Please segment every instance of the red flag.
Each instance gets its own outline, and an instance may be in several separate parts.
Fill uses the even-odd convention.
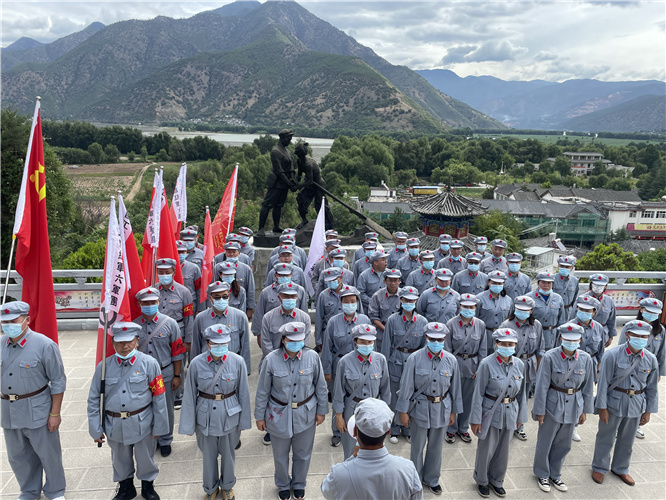
[[[115,202],[112,198],[111,202],[106,247],[106,252],[100,308],[100,322],[98,328],[98,334],[96,356],[96,365],[102,360],[104,341],[107,347],[106,356],[112,356],[115,352],[112,343],[112,337],[111,328],[115,322],[132,321],[129,300],[129,293],[127,293],[127,283],[124,260],[122,239],[116,213]],[[106,313],[107,331],[104,330],[105,315]]]
[[[40,101],[38,100],[35,107],[19,198],[17,203],[13,236],[18,239],[15,267],[22,278],[22,300],[30,305],[31,328],[57,342],[58,338],[54,292],[46,210],[46,190],[45,167],[40,108]]]
[[[132,319],[139,317],[141,314],[141,309],[135,297],[137,292],[146,287],[145,281],[131,224],[121,194],[118,195],[119,211],[118,215],[121,226],[121,231],[125,272],[127,280],[127,287],[129,291],[129,301]]]
[[[204,231],[204,241],[203,252],[204,256],[202,265],[202,269],[200,299],[201,303],[205,302],[207,295],[207,287],[212,280],[213,272],[213,262],[215,255],[212,233],[210,214],[208,207],[206,207],[206,213]]]
[[[227,185],[224,194],[212,225],[212,236],[215,254],[220,253],[224,250],[224,245],[226,237],[233,229],[236,205],[238,172],[239,166],[237,163],[235,168]]]

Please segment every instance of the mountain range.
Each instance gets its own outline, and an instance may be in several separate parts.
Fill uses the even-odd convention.
[[[506,81],[490,76],[468,76],[463,78],[449,70],[417,70],[417,72],[441,91],[512,127],[522,129],[563,129],[583,131],[652,132],[666,130],[666,116],[663,111],[666,98],[666,83],[657,80],[604,82],[592,79],[573,79],[560,83],[541,80],[523,81]]]
[[[96,23],[79,32],[46,45],[23,39],[2,50],[2,103],[31,114],[36,94],[41,96],[43,113],[50,118],[69,118],[121,123],[128,122],[152,122],[197,119],[225,120],[233,117],[249,124],[317,128],[351,128],[359,130],[403,130],[435,133],[452,127],[501,128],[504,124],[441,92],[408,67],[393,65],[330,24],[318,18],[295,2],[275,1],[268,2],[240,1],[184,19],[174,19],[162,16],[146,21],[128,20],[106,26]]]

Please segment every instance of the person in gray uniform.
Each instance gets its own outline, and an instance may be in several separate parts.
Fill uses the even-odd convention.
[[[453,278],[451,285],[454,290],[460,294],[471,294],[476,295],[481,293],[486,289],[488,281],[488,275],[479,271],[482,255],[476,252],[470,252],[465,256],[466,264],[466,268],[458,272]]]
[[[241,287],[245,289],[247,302],[245,311],[249,321],[251,321],[253,312],[256,306],[255,297],[255,284],[254,275],[251,267],[237,260],[238,258],[240,246],[237,242],[233,242],[225,244],[226,259],[224,262],[229,262],[236,267],[236,279]],[[233,253],[233,257],[229,255]]]
[[[253,266],[255,257],[255,250],[253,246],[249,243],[249,239],[254,235],[253,231],[249,228],[244,226],[238,229],[238,233],[241,237],[240,241],[241,245],[241,249],[240,250],[241,254],[247,255],[250,261],[250,265]]]
[[[555,332],[558,326],[567,322],[564,307],[564,303],[562,297],[558,294],[552,291],[552,288],[555,277],[552,273],[546,272],[537,273],[537,284],[534,290],[527,295],[535,301],[535,308],[533,312],[534,317],[541,323],[544,337],[544,347],[547,351],[555,346],[556,337]]]
[[[160,293],[159,312],[172,318],[178,323],[180,329],[181,337],[185,342],[192,336],[192,331],[194,315],[193,310],[193,300],[190,291],[184,286],[174,280],[174,275],[176,263],[175,259],[166,258],[157,260],[156,265],[159,284],[156,288]]]
[[[439,483],[441,469],[443,440],[447,428],[455,422],[456,415],[462,411],[463,407],[459,366],[454,356],[444,350],[444,339],[449,333],[448,328],[442,323],[432,322],[427,324],[425,330],[426,346],[420,349],[410,356],[404,365],[396,407],[402,426],[411,428],[412,435],[410,457],[415,466],[421,480],[436,495],[442,495],[442,488]]]
[[[272,256],[270,257],[269,262],[267,266],[266,273],[266,277],[269,277],[271,272],[276,264],[281,263],[287,263],[291,264],[302,271],[304,266],[300,266],[300,260],[295,256],[294,251],[294,245],[282,245],[278,247],[278,251]]]
[[[420,242],[419,238],[409,238],[407,241],[407,254],[399,260],[396,267],[401,271],[401,277],[403,286],[411,272],[422,267],[419,259],[420,249]]]
[[[368,307],[368,316],[377,330],[377,338],[375,344],[376,350],[380,352],[386,322],[393,313],[397,312],[400,307],[399,288],[400,284],[401,274],[398,269],[388,269],[383,273],[385,286],[379,289],[373,294]]]
[[[298,293],[297,304],[297,308],[307,313],[308,311],[308,293],[303,287],[295,284],[291,281],[293,270],[292,264],[279,264],[275,266],[275,279],[273,283],[262,290],[257,301],[257,306],[253,316],[251,328],[252,333],[257,337],[261,332],[261,327],[264,314],[281,305],[280,304],[278,289],[279,285],[284,284],[292,284]]]
[[[644,298],[639,303],[639,309],[636,319],[648,322],[651,326],[651,332],[646,349],[653,353],[657,359],[659,367],[659,377],[666,375],[666,348],[664,340],[666,329],[659,321],[663,308],[663,304],[660,300],[653,298]],[[625,327],[620,334],[619,343],[621,344],[626,342]],[[637,438],[642,439],[645,437],[643,431],[639,425],[636,434]]]
[[[294,265],[286,259],[282,260],[284,256],[292,254],[290,249],[289,252],[280,254],[280,261],[275,264],[267,276],[264,283],[264,287],[271,285],[275,280],[276,270],[279,268],[284,268],[285,265],[290,266],[292,271],[290,281],[304,288],[307,286],[307,279],[303,271],[300,267]]]
[[[594,408],[593,393],[594,388],[592,360],[587,353],[579,349],[584,329],[577,325],[564,324],[557,329],[562,342],[560,349],[553,349],[544,355],[536,380],[532,418],[539,422],[533,469],[539,488],[546,492],[550,492],[550,482],[558,491],[567,491],[567,486],[561,479],[564,460],[571,449],[572,437],[576,425],[585,423],[587,414],[592,413]]]
[[[466,259],[462,256],[463,246],[464,248],[463,242],[457,239],[452,239],[449,244],[450,250],[449,256],[440,260],[438,264],[438,268],[445,268],[451,270],[454,276],[466,268],[467,264]]]
[[[391,388],[391,407],[395,409],[404,365],[410,355],[426,345],[424,333],[427,322],[426,318],[414,312],[419,295],[417,290],[413,287],[403,287],[400,291],[401,306],[399,311],[389,317],[385,329],[381,348],[381,352],[388,360]],[[412,439],[409,428],[402,426],[397,415],[391,430],[390,442],[395,445],[401,432],[408,442]]]
[[[183,284],[191,293],[193,300],[193,313],[195,316],[198,311],[202,310],[202,305],[200,301],[201,275],[201,269],[195,264],[187,260],[187,245],[185,241],[181,240],[177,240],[176,242],[183,280]]]
[[[379,236],[377,232],[367,232],[364,236],[365,240],[364,243],[371,242],[377,244]],[[352,258],[352,269],[354,264],[357,260],[362,259],[365,255],[365,250],[363,246],[362,246],[356,250]]]
[[[506,273],[507,278],[504,284],[504,288],[507,294],[512,300],[519,296],[526,295],[530,293],[532,287],[530,279],[526,274],[520,272],[523,258],[522,254],[514,252],[506,255],[508,271]]]
[[[487,251],[488,239],[484,236],[480,236],[475,238],[473,242],[475,246],[475,252],[481,255],[483,260],[484,259],[492,256],[492,254]]]
[[[240,236],[233,233],[226,236],[226,240],[223,251],[214,256],[213,263],[215,265],[222,262],[241,263],[250,266],[250,260],[248,256],[240,252],[241,245],[240,242]]]
[[[278,349],[267,355],[260,371],[255,401],[255,418],[258,431],[269,431],[272,441],[275,472],[274,476],[279,499],[286,500],[293,498],[297,500],[305,498],[306,480],[311,458],[316,427],[323,423],[328,410],[327,388],[320,360],[316,352],[304,346],[306,331],[309,335],[309,326],[301,322],[291,322],[283,325],[279,332],[282,338]],[[289,470],[290,450],[292,454],[292,468],[290,477]]]
[[[613,339],[617,334],[616,321],[616,307],[611,297],[604,293],[610,281],[606,275],[597,273],[590,276],[590,289],[583,295],[590,295],[600,302],[600,307],[596,312],[595,317],[596,321],[600,323],[604,329],[605,333],[604,337],[605,347],[609,347]]]
[[[562,298],[564,302],[565,315],[569,318],[571,317],[572,308],[575,304],[579,293],[579,279],[572,275],[576,262],[576,258],[572,256],[560,256],[558,259],[558,276],[556,276],[553,285],[553,292],[558,293]]]
[[[356,279],[356,287],[359,292],[364,311],[368,311],[370,301],[375,292],[380,288],[383,281],[383,274],[387,266],[387,255],[381,251],[375,251],[369,258],[371,267],[363,271]]]
[[[173,440],[175,393],[181,385],[182,365],[187,349],[180,334],[180,330],[176,321],[168,316],[160,314],[157,310],[160,298],[159,291],[153,287],[148,287],[137,292],[136,297],[142,312],[141,316],[134,319],[134,323],[138,324],[140,328],[138,335],[138,350],[152,357],[159,363],[165,388],[166,407],[169,420],[169,432],[158,439],[157,444],[161,451],[161,455],[165,457],[171,455],[171,444]]]
[[[326,282],[326,278],[331,276],[331,273],[339,273],[343,285],[355,286],[356,280],[354,275],[351,270],[337,266],[330,267],[322,271],[319,276],[317,285],[315,288],[315,297],[313,297],[313,303],[316,304],[322,293],[327,290],[329,285]],[[332,253],[336,262],[338,261],[341,249],[335,249]]]
[[[485,337],[485,325],[482,320],[473,317],[478,301],[473,294],[465,294],[459,297],[460,314],[448,320],[446,326],[449,331],[444,341],[444,349],[452,354],[457,359],[461,382],[462,409],[456,413],[456,418],[448,427],[445,438],[448,443],[454,443],[456,433],[464,443],[470,443],[472,439],[469,433],[469,420],[471,412],[472,398],[474,392],[476,375],[480,361],[486,357],[487,351],[487,345]],[[466,311],[471,311],[471,315]]]
[[[241,311],[230,306],[230,287],[228,283],[217,281],[210,284],[207,289],[207,293],[210,298],[211,306],[197,315],[194,322],[193,335],[190,346],[191,359],[206,351],[206,344],[205,331],[211,324],[226,324],[231,339],[229,343],[229,351],[244,358],[247,373],[251,373],[250,343],[250,329],[246,315]]]
[[[434,258],[434,252],[426,250],[419,253],[419,259],[421,263],[421,268],[412,271],[406,280],[405,285],[416,287],[420,295],[425,290],[434,286],[435,278],[435,274],[434,267],[435,263]]]
[[[352,331],[356,325],[370,325],[370,320],[366,315],[357,313],[359,302],[358,291],[353,287],[345,286],[340,293],[342,312],[331,317],[328,322],[324,335],[324,339],[321,354],[321,359],[325,377],[331,399],[335,385],[335,378],[339,359],[354,349]],[[333,436],[330,444],[335,447],[340,446],[341,436],[334,419],[332,419],[332,426]]]
[[[349,266],[346,261],[346,250],[340,248],[340,239],[330,239],[325,242],[325,255],[320,258],[314,265],[310,273],[311,284],[313,291],[317,292],[321,272],[331,267],[339,267],[349,270]],[[316,301],[317,295],[312,299]]]
[[[310,345],[311,327],[310,315],[297,307],[298,297],[298,292],[297,285],[290,284],[283,284],[278,286],[278,297],[280,301],[280,306],[273,309],[265,314],[262,320],[262,324],[261,331],[258,337],[258,341],[262,351],[262,364],[265,357],[271,352],[280,347],[282,337],[279,330],[281,326],[289,322],[295,321],[304,323],[307,327],[305,341],[308,346]]]
[[[63,465],[59,429],[61,422],[61,407],[66,386],[66,378],[60,352],[56,343],[47,337],[30,329],[30,305],[22,301],[3,303],[0,307],[0,319],[3,337],[0,343],[1,389],[0,413],[7,459],[19,485],[19,499],[39,499],[42,493],[51,500],[64,500],[66,481]],[[47,480],[42,484],[43,472]]]
[[[658,412],[658,389],[659,367],[656,357],[646,348],[652,325],[642,320],[633,320],[625,325],[625,335],[628,341],[606,351],[602,359],[595,403],[595,411],[599,416],[599,421],[592,464],[592,479],[597,483],[602,484],[605,475],[609,470],[627,484],[632,486],[636,483],[629,473],[629,469],[637,427],[646,424],[650,421],[650,414]],[[614,451],[611,463],[611,451],[614,446]]]
[[[451,287],[452,273],[449,269],[442,268],[435,271],[435,286],[424,291],[419,298],[416,309],[418,313],[426,317],[429,322],[440,322],[444,323],[456,315],[458,308],[458,299],[461,295]]]
[[[202,270],[204,256],[202,250],[196,247],[198,232],[190,228],[180,231],[180,239],[186,243],[187,253],[186,260],[195,264]]]
[[[280,245],[271,251],[270,258],[273,258],[278,252],[280,246],[286,245],[291,246],[294,254],[295,264],[300,266],[303,270],[307,262],[307,253],[295,243],[296,235],[296,229],[290,228],[283,229],[283,231],[279,239]]]
[[[321,273],[327,286],[327,287],[319,296],[316,303],[315,326],[315,339],[317,351],[320,351],[324,339],[324,335],[329,319],[342,311],[340,297],[340,293],[345,286],[342,282],[341,272],[341,268],[331,268]],[[362,307],[358,310],[363,313]]]
[[[405,256],[407,247],[406,243],[409,236],[406,232],[398,231],[394,235],[394,240],[395,246],[388,254],[388,259],[387,266],[390,268],[395,268],[398,262],[401,258]]]
[[[435,267],[438,268],[439,263],[442,259],[450,257],[450,243],[453,238],[448,234],[440,234],[438,238],[439,244],[438,249],[434,252],[435,258]]]
[[[361,273],[368,269],[372,267],[372,263],[370,260],[371,255],[376,252],[377,248],[377,244],[375,241],[363,242],[362,247],[364,251],[364,255],[359,259],[355,261],[352,267],[352,272],[356,281],[357,281]]]
[[[169,433],[169,420],[166,406],[165,387],[159,364],[155,358],[141,352],[137,348],[141,327],[134,322],[117,322],[112,326],[114,354],[97,364],[89,391],[87,407],[89,433],[95,442],[104,443],[106,438],[111,449],[114,482],[119,483],[114,500],[130,500],[137,495],[133,480],[136,462],[136,475],[141,481],[141,496],[147,500],[160,500],[153,484],[160,470],[154,461],[155,441],[158,437]],[[102,363],[106,363],[104,407],[100,408],[101,379]],[[101,415],[104,411],[102,424]]]
[[[419,500],[423,498],[422,487],[418,474],[412,462],[404,458],[391,455],[383,443],[390,429],[394,415],[387,404],[380,399],[368,398],[357,403],[354,413],[347,423],[348,433],[357,440],[353,461],[349,459],[332,467],[331,471],[321,484],[321,490],[325,498],[331,500]]]
[[[376,398],[381,399],[388,404],[391,398],[388,368],[386,358],[380,353],[375,351],[374,346],[376,338],[376,327],[366,324],[355,324],[351,330],[352,348],[340,360],[336,367],[336,373],[333,394],[333,412],[335,416],[334,422],[342,440],[344,459],[348,459],[354,450],[355,441],[348,432],[347,423],[353,414],[357,404],[367,398]]]
[[[474,479],[478,486],[478,493],[485,498],[489,497],[491,487],[497,496],[504,497],[506,493],[503,484],[508,464],[511,439],[514,431],[527,420],[527,406],[524,387],[524,367],[522,361],[513,355],[518,339],[516,332],[509,328],[496,330],[493,334],[495,345],[494,354],[482,360],[477,371],[476,384],[472,402],[472,410],[470,419],[472,433],[478,437],[474,474]]]
[[[231,336],[229,327],[225,324],[212,324],[205,329],[206,349],[191,361],[185,386],[178,433],[191,436],[196,433],[198,446],[203,456],[203,487],[205,494],[204,500],[216,500],[219,491],[223,500],[233,500],[235,496],[232,488],[236,483],[235,466],[235,449],[240,440],[241,431],[251,429],[251,412],[247,370],[243,358],[230,350]]]
[[[506,273],[508,269],[506,258],[503,256],[507,247],[507,242],[500,239],[496,239],[491,242],[491,249],[492,255],[481,261],[480,270],[485,273],[488,274],[493,271],[500,271]]]
[[[514,299],[512,311],[504,322],[500,325],[498,329],[512,329],[516,332],[518,339],[514,356],[522,360],[525,368],[525,388],[528,397],[535,383],[540,362],[545,352],[542,326],[538,320],[534,318],[533,313],[535,306],[534,300],[528,296],[519,296]],[[527,435],[524,430],[524,423],[513,434],[522,441],[527,440]]]
[[[236,278],[237,274],[236,264],[229,262],[221,262],[215,265],[215,269],[217,280],[229,284],[229,306],[242,312],[245,313],[247,306],[247,297],[245,289],[241,286]],[[211,303],[210,297],[207,300],[207,307],[209,307]]]
[[[491,334],[501,325],[508,316],[511,311],[514,302],[507,296],[504,290],[505,273],[498,271],[491,271],[488,275],[487,287],[485,291],[475,296],[479,300],[475,316],[484,321],[486,328],[487,352],[492,353],[494,342]]]

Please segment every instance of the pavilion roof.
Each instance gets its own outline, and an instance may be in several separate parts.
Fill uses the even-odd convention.
[[[483,214],[487,211],[481,204],[481,203],[450,191],[444,191],[444,192],[411,202],[410,205],[412,209],[422,215],[439,215],[451,217],[470,217]]]

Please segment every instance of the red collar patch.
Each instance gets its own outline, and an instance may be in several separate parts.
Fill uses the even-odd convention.
[[[436,356],[440,358],[440,360],[442,359],[444,355],[444,350],[440,351],[438,355],[433,355],[433,353],[429,350],[427,350],[427,354],[430,360],[431,360]]]
[[[285,362],[286,361],[289,359],[289,355],[287,354],[286,349],[283,354],[283,358]],[[296,357],[300,360],[301,358],[302,350],[296,354]]]

